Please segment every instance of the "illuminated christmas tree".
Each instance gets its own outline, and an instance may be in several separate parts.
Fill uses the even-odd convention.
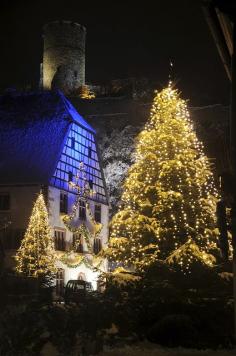
[[[208,158],[204,155],[202,143],[198,141],[191,122],[185,101],[181,99],[178,91],[173,89],[170,82],[168,87],[156,94],[152,108],[150,118],[144,129],[137,138],[135,156],[135,162],[131,167],[125,182],[120,210],[114,217],[111,225],[112,229],[111,238],[106,254],[111,260],[136,269],[142,269],[158,261],[163,261],[178,266],[186,272],[191,271],[190,267],[194,261],[205,265],[212,266],[215,260],[216,244],[218,231],[215,227],[215,214],[217,198],[217,193]]]
[[[25,234],[20,247],[17,252],[16,257],[17,264],[16,271],[26,276],[41,277],[45,277],[53,275],[56,271],[55,266],[55,254],[52,236],[51,235],[51,230],[49,225],[47,208],[45,204],[43,195],[41,192],[38,196],[33,208],[28,227]]]

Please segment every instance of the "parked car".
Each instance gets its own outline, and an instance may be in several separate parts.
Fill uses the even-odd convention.
[[[84,302],[86,298],[87,294],[93,291],[92,284],[89,282],[82,280],[69,280],[66,285],[65,290],[65,296],[64,294],[65,303],[69,303],[72,302],[77,303]]]

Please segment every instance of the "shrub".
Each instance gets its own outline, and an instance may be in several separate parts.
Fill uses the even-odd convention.
[[[7,307],[4,312],[0,315],[0,355],[10,356],[13,355],[38,355],[38,352],[41,347],[41,340],[40,336],[44,333],[44,327],[42,321],[41,316],[38,310],[31,309],[31,310],[24,306],[21,305],[16,307],[12,306]]]
[[[147,333],[147,337],[149,341],[161,344],[162,345],[170,347],[182,346],[187,347],[191,347],[195,346],[198,338],[198,333],[191,319],[187,315],[177,314],[173,314],[164,317],[150,328]]]

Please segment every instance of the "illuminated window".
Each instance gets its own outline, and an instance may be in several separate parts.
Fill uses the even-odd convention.
[[[94,217],[96,222],[101,223],[101,205],[97,205],[96,203],[95,208]]]
[[[0,210],[9,210],[10,208],[10,195],[7,193],[0,193]]]
[[[68,195],[66,193],[62,192],[60,194],[60,213],[64,213],[67,214],[68,212]]]
[[[66,250],[65,235],[65,231],[59,230],[55,230],[54,236],[55,248],[55,249],[60,251],[64,251]]]
[[[85,201],[81,200],[80,199],[79,206],[79,217],[81,220],[85,220],[86,218],[86,206]]]

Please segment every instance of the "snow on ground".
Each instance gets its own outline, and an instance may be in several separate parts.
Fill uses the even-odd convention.
[[[218,351],[212,350],[198,350],[179,348],[165,348],[155,345],[147,343],[143,343],[138,345],[131,345],[120,348],[112,349],[101,352],[98,356],[157,356],[236,356],[236,350],[216,350]]]

